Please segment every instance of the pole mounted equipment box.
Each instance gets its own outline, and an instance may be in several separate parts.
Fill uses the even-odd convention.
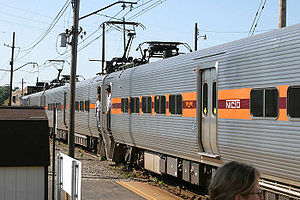
[[[33,200],[48,199],[48,166],[50,165],[49,134],[48,120],[44,109],[40,107],[0,107],[0,125],[1,129],[0,134],[0,151],[2,154],[0,157],[0,199],[10,200],[17,199],[31,199]]]

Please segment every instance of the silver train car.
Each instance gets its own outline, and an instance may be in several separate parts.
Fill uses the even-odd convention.
[[[300,198],[300,24],[288,27],[210,48],[170,58],[101,76],[77,83],[76,88],[76,105],[75,130],[77,143],[94,148],[111,160],[136,154],[143,160],[145,168],[156,173],[172,175],[194,184],[205,185],[218,166],[227,161],[236,160],[250,163],[259,169],[263,178],[261,185],[270,191],[276,190],[288,196]],[[63,134],[67,132],[68,121],[69,85],[26,96],[23,100],[24,104],[45,106],[51,127],[52,111],[54,107],[58,108],[58,129]],[[99,131],[94,111],[97,94],[101,94],[102,103],[101,122]],[[108,100],[105,91],[108,86],[111,90],[112,100],[111,116],[107,116],[105,109]],[[111,124],[107,124],[107,117],[111,117]]]

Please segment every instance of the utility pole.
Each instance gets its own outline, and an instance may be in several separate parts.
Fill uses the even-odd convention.
[[[195,23],[195,27],[194,40],[194,47],[195,51],[197,51],[197,47],[198,33],[197,23]]]
[[[124,52],[126,49],[126,32],[125,21],[125,17],[123,17],[123,36],[124,48]]]
[[[11,65],[10,82],[10,87],[9,102],[9,106],[11,106],[12,98],[12,92],[13,76],[13,71],[14,57],[15,41],[15,32],[13,32],[13,41],[12,45],[11,49],[12,47],[12,52],[10,64]]]
[[[102,37],[102,72],[100,73],[104,74],[104,69],[105,65],[104,67],[105,63],[105,23],[103,23],[102,26],[103,30]]]
[[[75,97],[76,81],[76,77],[77,57],[77,51],[78,39],[79,31],[78,33],[79,15],[79,8],[80,0],[70,0],[73,5],[73,20],[72,35],[72,39],[71,43],[72,47],[71,54],[71,61],[70,82],[70,103],[69,124],[68,134],[69,133],[68,139],[69,151],[68,155],[73,158],[74,158],[75,138],[74,139],[75,123]]]
[[[279,7],[279,29],[285,27],[286,27],[286,1],[288,0],[280,0]]]
[[[24,95],[24,79],[22,77],[22,98]]]

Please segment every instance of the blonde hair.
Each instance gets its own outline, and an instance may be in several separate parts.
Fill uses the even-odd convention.
[[[210,183],[209,188],[209,192],[210,200],[233,200],[238,193],[242,195],[247,193],[255,187],[259,180],[260,175],[258,171],[252,166],[241,163],[234,161],[224,164],[222,167],[218,168]]]

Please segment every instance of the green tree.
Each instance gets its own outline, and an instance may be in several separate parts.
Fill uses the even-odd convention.
[[[0,86],[0,105],[3,105],[5,100],[7,100],[9,97],[9,86]]]

